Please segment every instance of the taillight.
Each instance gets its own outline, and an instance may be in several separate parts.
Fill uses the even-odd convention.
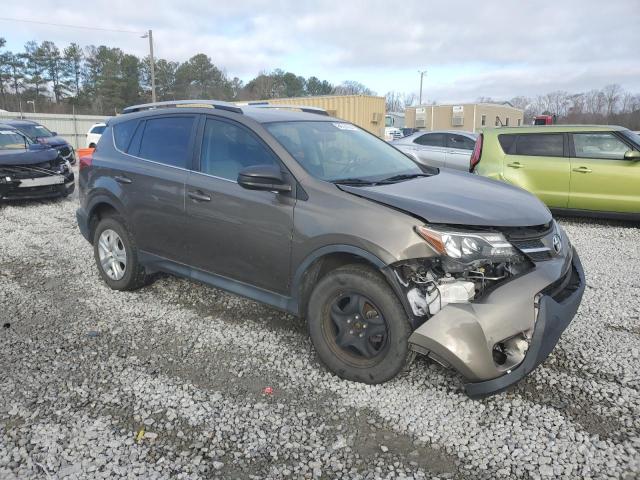
[[[93,156],[94,148],[89,148],[85,149],[78,149],[79,161],[79,170],[81,170],[92,165]]]
[[[473,172],[475,168],[480,161],[482,152],[483,140],[483,134],[479,134],[475,144],[474,149],[470,158],[470,165],[469,172]]]

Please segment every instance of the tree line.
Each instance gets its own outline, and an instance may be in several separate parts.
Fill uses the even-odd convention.
[[[151,65],[149,57],[140,58],[116,48],[90,45],[83,48],[75,42],[62,49],[50,41],[28,42],[20,53],[6,50],[6,40],[0,37],[0,109],[12,111],[35,111],[49,113],[84,113],[112,115],[129,105],[151,101]],[[286,97],[312,96],[334,94],[375,94],[368,87],[356,81],[346,81],[338,86],[314,76],[306,78],[280,69],[261,72],[246,84],[237,77],[230,78],[225,70],[215,65],[209,56],[199,53],[184,62],[154,59],[157,100],[196,99],[213,99],[233,101],[242,101]]]

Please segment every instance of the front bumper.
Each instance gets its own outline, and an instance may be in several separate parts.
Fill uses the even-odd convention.
[[[497,288],[479,302],[467,304],[449,304],[411,334],[409,342],[414,350],[427,355],[445,365],[454,368],[466,378],[465,391],[471,397],[477,398],[497,393],[516,383],[533,370],[547,358],[578,309],[585,287],[584,271],[577,253],[573,248],[564,256],[550,261],[537,263],[534,270]],[[495,344],[505,339],[533,329],[533,333],[523,361],[513,368],[501,367],[494,362],[492,351]],[[540,294],[536,311],[534,300]]]
[[[7,183],[0,182],[0,200],[4,201],[21,200],[48,199],[47,198],[65,197],[73,193],[75,189],[75,178],[73,172],[64,173],[64,183],[37,186],[21,187],[19,181],[15,182]]]

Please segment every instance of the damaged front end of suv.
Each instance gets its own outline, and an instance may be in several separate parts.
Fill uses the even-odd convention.
[[[584,276],[580,262],[566,235],[554,220],[538,227],[477,229],[442,225],[424,225],[416,227],[416,233],[432,247],[436,256],[399,262],[392,267],[418,325],[409,340],[412,349],[447,367],[457,370],[466,379],[465,390],[471,397],[480,397],[499,392],[520,380],[546,358],[577,311],[584,288]]]
[[[24,136],[15,130],[4,128],[0,130],[0,201],[53,198],[54,197],[65,197],[72,193],[75,187],[75,178],[70,164],[56,149],[43,145],[32,143]]]

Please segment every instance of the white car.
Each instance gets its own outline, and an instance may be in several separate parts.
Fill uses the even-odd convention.
[[[86,136],[86,148],[95,148],[103,132],[106,127],[106,123],[96,123],[91,127]]]
[[[402,131],[398,128],[394,127],[385,127],[384,137],[385,141],[389,142],[395,140],[397,140],[403,137]]]

